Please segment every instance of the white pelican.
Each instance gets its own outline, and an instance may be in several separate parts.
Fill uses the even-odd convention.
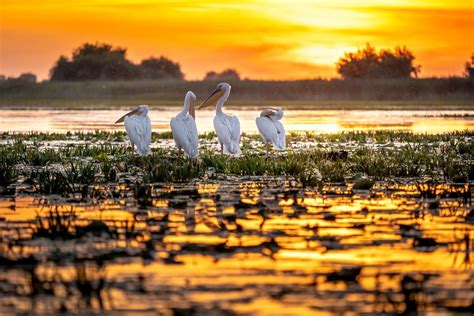
[[[132,144],[132,150],[136,145],[136,152],[140,155],[146,155],[151,154],[150,146],[151,140],[151,122],[148,116],[149,109],[147,105],[140,105],[134,110],[126,114],[119,119],[114,123],[124,122],[125,128]]]
[[[222,108],[224,104],[230,95],[231,87],[228,83],[219,83],[217,87],[199,107],[201,109],[213,105],[217,100],[216,107],[216,114],[213,121],[218,140],[221,146],[221,153],[238,155],[241,154],[240,143],[240,123],[238,117],[223,113]]]
[[[183,149],[186,156],[192,157],[197,156],[198,152],[198,134],[196,125],[195,120],[195,106],[191,103],[197,99],[194,93],[190,91],[188,91],[185,97],[184,105],[180,113],[176,117],[172,118],[170,123],[173,137],[176,145],[180,152]]]
[[[283,125],[280,121],[282,118],[284,113],[282,108],[269,108],[263,110],[260,115],[261,116],[256,118],[256,123],[261,136],[262,136],[264,143],[269,144],[270,142],[273,146],[273,149],[278,150],[285,150],[285,130]]]

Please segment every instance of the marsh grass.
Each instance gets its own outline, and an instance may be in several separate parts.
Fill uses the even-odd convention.
[[[328,134],[319,134],[312,131],[288,131],[287,136],[287,142],[304,141],[308,141],[320,143],[328,142],[337,143],[364,143],[387,144],[398,142],[407,143],[434,143],[454,141],[458,144],[460,153],[472,153],[474,150],[474,145],[471,139],[474,133],[470,131],[458,131],[440,134],[417,134],[407,131],[391,130],[393,131],[346,131],[338,133]],[[106,141],[108,142],[115,141],[119,142],[127,139],[127,134],[123,131],[116,131],[112,132],[100,131],[82,132],[48,133],[36,132],[22,133],[0,132],[0,140],[7,140],[12,143],[29,141],[27,142],[68,141],[80,141],[95,142]],[[156,141],[162,139],[172,139],[171,131],[157,133],[153,131],[152,136],[152,141]],[[216,135],[214,131],[199,134],[199,139],[208,140],[215,139]],[[259,134],[246,134],[242,136],[249,140],[260,140]]]
[[[82,219],[78,219],[77,215],[73,207],[65,210],[59,205],[50,205],[45,207],[46,211],[45,213],[44,211],[37,215],[33,223],[31,223],[30,228],[32,232],[32,238],[42,238],[67,240],[81,238],[87,235],[97,237],[105,236],[112,237],[117,237],[124,224],[116,222],[109,226],[104,221],[98,220],[93,220],[89,221]],[[128,226],[127,222],[124,226]]]
[[[46,194],[70,194],[79,193],[84,197],[88,195],[89,187],[100,182],[99,176],[98,174],[99,168],[96,164],[76,159],[74,160],[70,159],[64,162],[64,166],[54,166],[37,169],[34,169],[29,176],[28,181],[34,185],[39,193]]]
[[[462,142],[467,140],[466,147],[462,146],[462,150],[473,152],[474,150],[472,140],[473,132],[467,131],[458,131],[440,134],[417,134],[407,131],[391,130],[393,131],[345,131],[340,133],[326,134],[319,134],[312,131],[308,131],[300,132],[290,131],[287,137],[289,141],[296,141],[301,140],[312,141],[320,143],[328,142],[337,143],[357,143],[392,144],[397,142],[402,143],[434,143],[456,141]]]
[[[33,238],[37,238],[66,239],[71,239],[76,238],[75,232],[77,229],[76,218],[74,212],[71,211],[66,213],[63,213],[60,211],[58,205],[50,209],[46,216],[37,216],[35,224],[31,226],[33,231],[32,236]]]
[[[390,178],[430,177],[453,182],[467,182],[473,179],[474,142],[470,132],[461,132],[438,135],[416,135],[404,132],[352,132],[326,135],[300,134],[289,134],[288,142],[303,142],[309,149],[267,153],[259,148],[253,150],[259,135],[244,135],[243,142],[244,154],[238,157],[223,156],[209,147],[215,140],[213,132],[201,136],[204,141],[198,158],[191,159],[178,155],[174,149],[156,148],[150,156],[142,157],[135,155],[125,143],[111,144],[102,140],[122,138],[124,133],[80,133],[82,139],[90,139],[90,143],[59,143],[52,147],[48,143],[63,138],[62,134],[19,134],[16,140],[0,146],[0,184],[4,187],[14,183],[21,175],[42,194],[79,194],[84,197],[90,194],[91,187],[97,184],[114,183],[155,183],[186,182],[200,180],[224,179],[229,176],[259,176],[282,177],[295,180],[304,186],[319,186],[325,182],[343,183],[349,181],[359,174],[374,180],[382,180]],[[71,138],[78,139],[78,135],[70,134]],[[12,137],[9,133],[1,137]],[[169,137],[165,134],[159,137]]]
[[[0,140],[8,141],[12,144],[27,142],[29,143],[38,144],[44,142],[50,142],[57,141],[69,142],[73,141],[78,142],[92,142],[96,144],[107,142],[107,143],[116,142],[122,142],[128,139],[126,132],[120,131],[107,132],[103,131],[94,131],[92,132],[77,132],[55,133],[27,132],[29,133],[0,132]],[[169,140],[173,139],[171,131],[164,132],[152,132],[152,141],[155,142],[161,140]],[[216,137],[215,132],[206,132],[199,135],[199,139],[207,140],[211,140]]]
[[[334,79],[328,80],[320,79],[288,81],[239,80],[230,82],[236,94],[230,99],[230,103],[241,104],[248,100],[263,101],[271,100],[277,104],[282,101],[293,101],[297,103],[319,102],[318,107],[325,104],[330,108],[358,108],[373,109],[373,101],[387,101],[390,105],[403,103],[404,100],[412,100],[410,107],[415,102],[421,104],[444,103],[440,100],[465,101],[472,101],[473,81],[466,78],[453,78],[387,79],[358,79],[348,80]],[[0,105],[31,104],[51,104],[55,106],[79,106],[93,102],[107,106],[127,105],[131,103],[159,100],[168,104],[178,104],[185,91],[192,90],[199,96],[203,96],[214,88],[218,82],[209,80],[201,81],[167,80],[103,81],[64,82],[56,81],[46,81],[39,83],[24,83],[7,80],[0,83]],[[327,101],[339,101],[336,106]]]
[[[18,174],[15,167],[14,166],[10,166],[3,163],[1,164],[0,165],[0,187],[6,187],[13,183],[17,181],[17,178]]]

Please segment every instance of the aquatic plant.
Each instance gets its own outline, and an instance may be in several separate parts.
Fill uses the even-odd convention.
[[[0,163],[0,187],[6,187],[11,184],[17,181],[17,178],[18,174],[16,170],[15,166],[10,166],[3,163]]]
[[[44,237],[42,238],[61,239],[71,239],[76,237],[76,228],[77,226],[75,221],[76,219],[75,215],[72,209],[69,212],[63,213],[60,210],[58,205],[51,207],[49,211],[46,216],[42,216],[38,215],[36,218],[36,221],[31,227],[33,231],[32,238],[37,238]]]
[[[11,135],[2,135],[6,137],[19,137],[8,144],[0,145],[0,167],[3,185],[14,183],[18,177],[25,177],[26,183],[33,183],[39,192],[45,194],[70,194],[79,193],[84,196],[90,193],[88,187],[100,183],[138,182],[143,183],[172,182],[183,182],[206,179],[224,179],[230,176],[260,176],[281,177],[296,180],[303,186],[317,186],[325,182],[343,183],[351,180],[355,174],[363,174],[371,179],[380,180],[393,178],[428,177],[456,182],[465,182],[473,178],[473,147],[472,133],[460,132],[438,135],[416,135],[406,132],[391,131],[387,132],[349,132],[325,135],[289,133],[289,140],[304,143],[304,150],[297,145],[285,152],[265,154],[261,147],[253,150],[259,135],[244,135],[243,142],[244,154],[239,157],[223,156],[213,149],[215,138],[213,133],[201,135],[202,142],[199,159],[190,159],[179,156],[175,150],[164,147],[153,149],[153,154],[147,157],[135,156],[124,142],[125,134],[121,132],[69,133],[70,139],[88,139],[88,144],[68,142],[50,145],[48,137],[64,140],[64,134],[46,134],[39,133]],[[117,143],[106,141],[112,139],[122,139]],[[155,135],[155,137],[169,137],[166,135]]]
[[[30,173],[28,181],[32,183],[36,186],[38,192],[46,194],[57,194],[80,193],[83,197],[87,195],[89,186],[98,183],[98,168],[95,164],[76,159],[76,160],[69,159],[64,166],[57,166],[35,169]]]
[[[98,151],[94,157],[62,157],[63,163],[31,168],[35,170],[70,172],[70,162],[81,162],[97,167],[97,174],[83,179],[71,176],[71,181],[94,181],[94,187],[105,191],[104,198],[98,199],[89,188],[86,198],[80,201],[70,196],[27,195],[32,191],[2,199],[0,226],[0,278],[4,281],[0,291],[0,307],[7,311],[98,314],[128,311],[135,313],[158,306],[171,313],[183,312],[175,306],[190,306],[190,313],[209,314],[209,306],[227,306],[229,313],[239,313],[241,307],[254,309],[254,302],[270,297],[277,304],[285,304],[299,312],[303,307],[337,314],[347,308],[362,313],[420,312],[426,309],[443,312],[470,311],[472,241],[469,234],[473,221],[470,184],[444,181],[441,174],[433,173],[433,177],[399,177],[393,164],[406,158],[420,166],[412,173],[426,174],[423,168],[434,161],[439,152],[427,149],[428,161],[417,157],[425,148],[399,148],[382,149],[381,160],[391,175],[380,181],[354,170],[353,151],[344,152],[322,148],[260,156],[251,152],[241,157],[226,157],[208,149],[202,150],[201,161],[178,157],[174,151],[159,149],[150,157],[138,157],[134,155],[110,156]],[[189,179],[179,183],[149,183],[144,180],[149,170],[160,161],[163,167],[193,169],[178,177]],[[117,180],[109,184],[103,173],[103,162],[117,171]],[[30,218],[24,208],[39,210],[34,218]],[[439,253],[443,255],[444,265],[437,264]],[[356,155],[372,155],[376,149]],[[366,301],[367,294],[375,297],[375,301]],[[370,252],[375,261],[363,257]],[[204,301],[193,301],[198,295]],[[22,188],[29,185],[20,181]],[[38,304],[46,300],[48,305]]]

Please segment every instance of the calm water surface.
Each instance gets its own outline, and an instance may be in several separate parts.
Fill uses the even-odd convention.
[[[136,188],[122,184],[94,188],[96,199],[84,200],[24,196],[17,191],[17,196],[0,198],[0,246],[5,257],[0,257],[0,313],[56,313],[61,311],[89,313],[112,312],[153,315],[231,315],[236,314],[279,315],[339,315],[350,310],[353,315],[391,314],[396,313],[445,315],[453,313],[469,315],[473,299],[472,286],[473,216],[465,216],[470,212],[470,193],[467,185],[425,184],[416,181],[409,183],[379,183],[370,190],[352,190],[350,186],[326,186],[321,190],[303,189],[290,181],[241,179],[238,183],[224,182],[152,186],[145,195],[137,195]]]
[[[464,111],[460,110],[446,111],[352,111],[330,110],[286,110],[284,120],[287,131],[314,131],[320,133],[331,133],[352,130],[405,130],[417,133],[435,133],[468,130],[474,130],[474,111]],[[112,124],[129,109],[122,108],[113,110],[49,110],[45,109],[35,110],[3,110],[0,119],[0,132],[12,131],[17,132],[25,132],[30,131],[47,132],[85,131],[102,130],[110,131],[117,130],[123,130],[123,125]],[[180,110],[176,107],[152,108],[150,115],[154,132],[170,131],[169,121]],[[231,108],[226,112],[237,115],[240,119],[242,132],[256,132],[255,118],[259,112],[257,108]],[[215,111],[197,111],[197,125],[200,132],[213,131],[212,119]]]

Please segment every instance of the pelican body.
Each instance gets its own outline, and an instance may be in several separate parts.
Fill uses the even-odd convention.
[[[221,148],[221,153],[234,155],[238,155],[242,153],[240,147],[240,136],[241,138],[240,123],[237,116],[225,114],[222,109],[224,104],[230,95],[231,87],[228,83],[220,83],[204,102],[198,108],[201,109],[207,107],[216,103],[216,114],[213,120],[214,126]]]
[[[286,145],[285,142],[285,130],[283,125],[281,122],[284,113],[282,108],[269,108],[263,110],[260,115],[261,116],[256,118],[256,124],[264,142],[264,143],[273,145],[273,149],[278,150],[285,150]]]
[[[134,110],[126,114],[114,123],[119,123],[124,122],[125,128],[127,132],[129,138],[132,144],[132,149],[136,148],[136,152],[140,155],[147,155],[151,154],[150,144],[151,142],[151,122],[148,113],[149,109],[147,105],[140,105]]]
[[[172,118],[170,124],[174,141],[179,151],[184,150],[184,154],[190,157],[194,157],[198,155],[198,134],[196,125],[195,120],[195,110],[194,106],[191,102],[196,100],[196,97],[194,93],[190,91],[188,91],[185,97],[184,105],[181,111],[176,117]]]

